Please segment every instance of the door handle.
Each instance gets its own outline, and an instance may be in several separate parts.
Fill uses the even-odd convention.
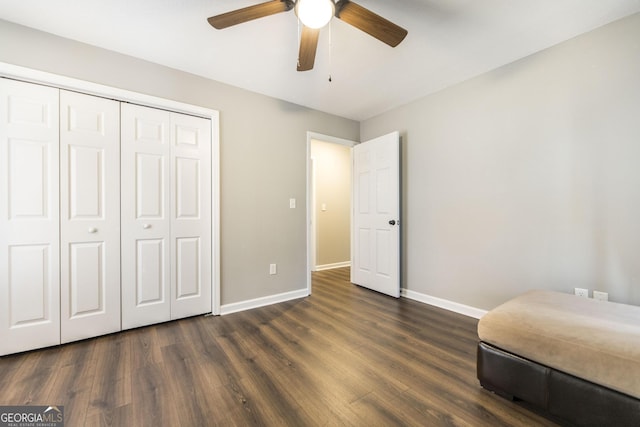
[[[151,228],[151,224],[143,224],[142,227],[143,229],[147,229]]]
[[[396,221],[394,220],[390,220],[388,223],[392,226],[396,225]]]
[[[92,233],[92,234],[97,232],[98,230],[97,228],[93,227],[92,227],[88,229],[88,233]]]

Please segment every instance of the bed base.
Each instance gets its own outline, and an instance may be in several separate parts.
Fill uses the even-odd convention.
[[[585,426],[640,426],[640,400],[630,396],[536,363],[505,351],[484,342],[479,342],[477,353],[477,375],[482,387],[510,400],[522,400],[554,418],[565,421],[568,425]]]

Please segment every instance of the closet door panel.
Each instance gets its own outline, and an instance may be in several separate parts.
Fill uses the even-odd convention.
[[[72,92],[60,91],[60,137],[61,141],[60,174],[61,192],[61,339],[63,343],[113,332],[120,330],[120,112],[120,104],[116,101]]]
[[[136,193],[135,204],[136,208],[135,219],[145,219],[162,221],[165,217],[165,200],[166,187],[165,180],[166,174],[164,170],[165,168],[166,156],[161,154],[139,153],[135,153],[135,173]]]
[[[161,110],[129,104],[122,104],[121,152],[121,170],[122,188],[121,192],[122,250],[122,324],[124,329],[170,320],[170,168],[170,133],[171,113]]]
[[[59,155],[58,102],[59,91],[52,88],[0,78],[0,355],[53,345],[60,343],[59,276],[59,248],[58,159]]]
[[[136,254],[135,279],[135,285],[136,307],[142,307],[146,305],[160,304],[164,304],[166,300],[165,295],[166,282],[165,269],[165,238],[158,239],[138,239],[136,242],[137,250]]]
[[[52,249],[50,245],[30,245],[13,245],[9,246],[8,264],[9,268],[9,306],[10,326],[15,327],[20,327],[37,324],[51,318],[51,311],[56,308],[52,305],[41,303],[47,300],[51,289],[51,279],[49,275]]]
[[[202,261],[200,245],[201,239],[197,237],[192,238],[176,238],[176,287],[175,300],[182,300],[186,298],[196,297],[201,294],[202,284],[200,269],[200,265]]]
[[[71,320],[84,316],[105,312],[105,296],[106,292],[105,285],[106,279],[104,242],[84,242],[82,243],[73,243],[69,245],[70,250],[69,257],[70,272],[68,274],[70,279],[68,283],[70,304],[69,311]],[[68,335],[68,330],[62,330],[63,336]]]
[[[211,296],[211,120],[176,113],[172,113],[171,151],[172,165],[171,175],[172,181],[171,208],[171,273],[171,315],[172,319],[212,312]]]

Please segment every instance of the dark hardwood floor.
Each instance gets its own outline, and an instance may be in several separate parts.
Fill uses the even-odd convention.
[[[313,295],[307,298],[220,317],[197,317],[138,329],[57,347],[0,358],[0,405],[64,405],[67,426],[239,426],[254,425],[277,426],[431,426],[449,425],[470,426],[551,426],[555,424],[516,404],[502,399],[482,389],[475,376],[476,320],[406,299],[396,300],[350,284],[348,268],[315,273],[313,279]]]

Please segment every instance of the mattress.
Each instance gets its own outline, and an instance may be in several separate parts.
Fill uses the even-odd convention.
[[[636,306],[594,300],[552,291],[531,291],[496,307],[481,318],[478,324],[478,332],[480,340],[519,356],[634,397],[640,399],[640,307]]]

